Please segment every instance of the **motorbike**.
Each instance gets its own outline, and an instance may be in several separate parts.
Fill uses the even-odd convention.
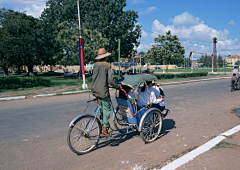
[[[239,77],[235,76],[237,75],[235,74],[234,73],[231,81],[231,92],[235,91],[236,90],[240,90],[240,83],[239,85],[240,81],[239,83]]]

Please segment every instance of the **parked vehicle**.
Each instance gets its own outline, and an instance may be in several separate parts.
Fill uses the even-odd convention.
[[[128,72],[128,74],[135,74],[140,71],[136,69],[129,69]]]
[[[92,70],[87,71],[89,70],[85,70],[85,77],[88,77],[92,75]],[[77,76],[79,76],[80,71],[78,71]]]
[[[26,73],[26,71],[24,70],[18,70],[14,71],[14,73],[21,74],[22,73]]]
[[[114,70],[113,68],[114,75],[118,75],[119,70]],[[125,71],[120,70],[120,76],[125,75]]]
[[[73,77],[73,73],[70,71],[66,71],[68,72],[64,72],[64,77]]]
[[[56,72],[52,71],[46,71],[48,72],[44,72],[43,75],[56,75]]]
[[[144,73],[148,73],[146,74],[150,73],[154,73],[154,70],[152,69],[147,69],[141,72]]]

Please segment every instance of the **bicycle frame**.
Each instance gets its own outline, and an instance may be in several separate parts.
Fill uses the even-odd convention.
[[[78,120],[78,119],[87,115],[91,115],[89,116],[95,115],[92,123],[88,131],[86,133],[85,130],[88,126],[90,122],[90,120],[86,125],[84,130],[83,128],[83,132],[86,134],[90,134],[90,133],[92,130],[94,124],[97,118],[98,112],[102,116],[103,114],[101,110],[102,106],[101,102],[98,100],[97,99],[97,104],[98,104],[94,112],[92,113],[94,114],[84,114],[80,115],[73,119],[69,125],[69,127],[74,126],[74,122]],[[107,139],[111,139],[125,135],[136,131],[136,128],[133,126],[129,126],[129,127],[117,130],[112,129],[110,125],[109,128],[112,131],[118,132],[119,133],[114,133],[112,136],[107,138]],[[104,138],[93,138],[89,137],[89,140],[107,140]],[[113,118],[115,118],[115,116],[116,112],[112,103],[111,101],[111,106],[113,110]]]

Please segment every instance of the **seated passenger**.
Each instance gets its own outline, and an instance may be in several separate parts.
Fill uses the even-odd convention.
[[[158,92],[159,90],[160,95],[159,98],[156,99],[156,103],[153,103],[152,107],[155,107],[162,111],[165,110],[166,100],[165,102],[164,96],[165,96],[162,88],[157,85],[154,84],[153,88],[154,87]]]
[[[151,107],[157,108],[162,111],[165,109],[165,104],[164,95],[161,95],[159,89],[153,86],[152,81],[148,81],[147,83],[146,81],[147,87],[144,85],[140,90],[139,88],[138,95],[138,100],[137,98],[138,103],[138,107],[141,108],[147,105],[152,104]]]

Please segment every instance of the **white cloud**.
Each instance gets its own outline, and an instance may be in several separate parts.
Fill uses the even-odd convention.
[[[186,27],[187,26],[191,26],[196,25],[200,23],[204,23],[199,21],[201,20],[197,17],[195,17],[187,12],[183,12],[183,13],[174,17],[175,18],[170,20],[173,22],[174,26],[179,27],[177,26],[182,26]]]
[[[152,44],[139,44],[141,45],[137,48],[134,49],[137,49],[138,52],[143,52],[141,51],[146,52],[152,47]]]
[[[141,35],[140,42],[142,39],[142,41],[147,39],[148,38],[148,34],[143,30],[141,30]]]
[[[154,7],[150,7],[144,10],[145,11],[141,11],[140,10],[139,15],[143,15],[151,13],[156,10],[157,10],[157,7],[153,6]]]
[[[43,12],[44,8],[46,8],[45,3],[44,5],[40,5],[32,4],[32,6],[27,6],[29,7],[24,8],[24,11],[26,11],[26,14],[30,15],[34,17],[39,18],[40,17],[42,12]]]
[[[159,34],[163,35],[169,30],[171,30],[172,34],[176,35],[181,39],[179,40],[184,41],[188,40],[190,41],[207,42],[211,42],[213,37],[218,37],[219,40],[223,40],[227,38],[229,34],[229,31],[225,29],[223,30],[219,30],[219,31],[215,29],[210,27],[203,22],[198,18],[193,16],[186,12],[185,12],[180,15],[176,16],[172,21],[173,21],[173,25],[168,25],[166,26],[161,23],[157,19],[153,21],[152,28],[153,33],[150,37],[156,38]]]
[[[45,5],[47,0],[32,1],[16,0],[0,0],[0,5],[1,7],[5,7],[6,9],[10,9],[16,11],[23,12],[25,11],[27,15],[31,15],[37,18],[40,17],[40,16],[42,12],[46,6]]]
[[[232,20],[229,22],[227,23],[230,25],[235,26],[237,24]]]
[[[235,40],[228,39],[229,31],[225,29],[223,30],[217,30],[207,25],[197,17],[195,17],[187,12],[183,12],[182,14],[176,16],[171,20],[173,24],[171,25],[165,25],[161,23],[158,19],[155,19],[152,24],[152,31],[151,38],[156,38],[160,34],[165,35],[168,30],[171,30],[171,33],[178,36],[181,42],[185,49],[186,54],[189,54],[190,51],[195,51],[199,53],[206,53],[210,54],[213,53],[213,37],[217,37],[217,50],[221,51],[221,55],[227,55],[233,53],[240,53],[239,42],[236,38]],[[199,58],[202,55],[198,54],[195,54],[195,57]],[[235,23],[233,21],[231,24]]]

